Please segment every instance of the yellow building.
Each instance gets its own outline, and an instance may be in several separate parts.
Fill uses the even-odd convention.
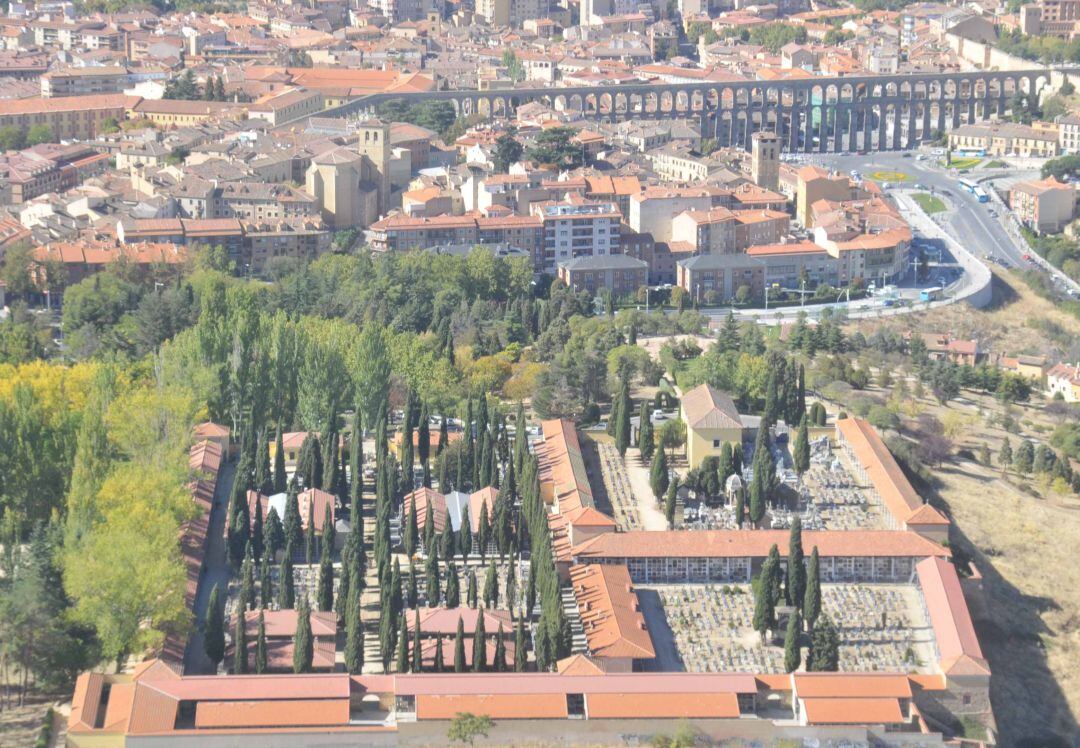
[[[742,442],[743,428],[740,416],[730,395],[720,391],[705,383],[685,393],[681,405],[681,417],[686,426],[686,450],[689,469],[698,468],[704,458],[719,455],[724,443],[738,444]]]
[[[810,207],[819,200],[844,201],[852,199],[852,187],[848,177],[832,173],[818,166],[807,166],[797,170],[796,219],[807,228],[813,228],[813,218]]]

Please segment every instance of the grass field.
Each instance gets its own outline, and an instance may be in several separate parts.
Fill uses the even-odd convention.
[[[949,168],[962,169],[972,169],[979,165],[983,159],[979,157],[953,157],[950,164],[943,160],[941,164]]]
[[[932,214],[946,211],[946,205],[941,199],[928,193],[917,193],[912,196],[915,201],[922,209],[926,214]]]

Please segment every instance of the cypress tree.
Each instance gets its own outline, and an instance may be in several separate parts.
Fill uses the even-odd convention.
[[[394,628],[393,615],[388,606],[384,606],[380,613],[379,637],[380,651],[380,660],[381,658],[384,673],[390,672],[390,662],[393,656],[394,644]]]
[[[270,571],[269,555],[264,555],[260,564],[260,608],[265,609],[270,607],[273,599],[273,592],[272,579]]]
[[[418,457],[424,469],[427,481],[424,485],[430,487],[430,480],[428,470],[430,455],[430,418],[427,406],[425,403],[421,408],[420,419],[418,430],[418,438],[417,451]]]
[[[778,400],[778,374],[775,367],[770,367],[767,378],[764,408],[760,428],[766,429],[776,423],[779,405]]]
[[[494,655],[494,661],[492,664],[492,669],[497,672],[505,672],[507,669],[506,655],[504,637],[504,632],[501,622],[497,631]]]
[[[629,394],[629,385],[624,377],[621,382],[618,397],[618,418],[615,428],[615,435],[616,447],[619,452],[620,456],[625,456],[626,449],[630,446],[632,406]]]
[[[274,479],[269,456],[269,449],[266,440],[265,432],[260,432],[256,445],[257,451],[256,455],[255,474],[255,490],[264,494],[269,495],[274,492]]]
[[[654,430],[649,409],[649,403],[647,400],[642,402],[639,412],[639,416],[638,447],[640,451],[642,461],[647,462],[651,460],[655,449],[654,434]]]
[[[507,609],[513,609],[516,604],[517,590],[517,584],[513,561],[513,557],[511,557],[511,562],[507,569],[504,587],[504,598]]]
[[[264,611],[260,610],[259,615],[255,661],[255,670],[256,674],[262,674],[266,672],[267,668],[267,656]]]
[[[265,548],[264,553],[270,556],[272,561],[277,552],[282,549],[285,543],[285,535],[283,526],[275,508],[271,506],[268,511],[265,529]]]
[[[792,612],[789,618],[785,636],[784,649],[784,664],[785,672],[791,673],[798,669],[801,662],[801,653],[799,643],[799,639],[801,631],[801,625],[799,612],[797,610]]]
[[[326,555],[332,555],[335,549],[336,543],[336,529],[334,524],[333,507],[333,501],[328,501],[325,508],[323,527],[322,533],[319,544],[321,554]]]
[[[669,479],[666,453],[664,449],[660,449],[653,461],[650,473],[650,485],[658,503],[664,495],[669,485]]]
[[[487,672],[486,640],[486,634],[484,621],[485,617],[485,611],[479,611],[473,639],[473,668],[474,672]]]
[[[494,558],[490,563],[486,576],[484,588],[484,602],[486,607],[493,608],[497,607],[499,594],[497,574]]]
[[[400,615],[404,607],[404,597],[402,589],[402,579],[400,563],[399,559],[395,557],[390,577],[388,601],[394,616]]]
[[[425,520],[423,530],[423,539],[425,552],[431,552],[435,547],[434,541],[435,539],[435,523],[431,505],[430,498],[426,500]],[[440,486],[444,485],[440,482]]]
[[[287,495],[283,521],[284,545],[291,545],[295,548],[300,546],[304,540],[301,518],[300,518],[298,497],[295,490],[291,490]]]
[[[465,656],[464,633],[463,621],[459,614],[454,645],[454,673],[461,673],[465,672]]]
[[[333,607],[333,596],[334,574],[331,558],[331,554],[324,548],[320,562],[317,583],[317,607],[319,611],[331,611]]]
[[[223,660],[225,648],[224,615],[223,603],[220,598],[220,585],[215,585],[211,592],[209,602],[204,621],[204,648],[206,656],[215,667]]]
[[[741,530],[745,520],[745,489],[741,488],[737,491],[735,511],[737,526]]]
[[[526,615],[531,617],[535,608],[536,594],[536,564],[531,562],[527,578],[526,591]]]
[[[752,622],[753,627],[759,634],[764,642],[768,632],[775,624],[775,608],[769,588],[769,575],[771,571],[763,567],[758,582],[754,587],[755,603]],[[769,565],[772,561],[766,560],[765,565]]]
[[[446,580],[445,603],[447,608],[455,608],[460,606],[460,583],[457,571],[452,561],[448,561],[446,569]]]
[[[239,606],[236,613],[236,617],[234,633],[234,665],[233,670],[234,674],[248,674],[248,660],[245,609],[243,606]]]
[[[670,528],[674,529],[675,525],[675,516],[677,504],[677,491],[679,483],[677,476],[670,481],[665,497],[665,514]]]
[[[487,549],[491,539],[491,527],[488,509],[487,502],[481,502],[480,515],[478,522],[478,528],[477,543],[481,561],[485,560]]]
[[[297,611],[297,625],[294,637],[293,666],[294,673],[306,673],[311,672],[313,659],[313,638],[310,619],[310,608],[306,596],[300,599],[300,605]]]
[[[240,607],[245,610],[254,608],[255,598],[254,563],[250,541],[246,546],[244,559],[241,569],[241,580]]]
[[[324,431],[321,447],[321,454],[322,470],[321,487],[328,492],[334,492],[338,485],[338,450],[339,442],[336,412],[336,408],[332,405],[327,427]]]
[[[803,601],[803,617],[809,629],[813,630],[815,623],[821,612],[820,562],[816,545],[812,551],[809,563],[806,589]]]
[[[1013,465],[1018,472],[1025,475],[1031,472],[1033,466],[1034,456],[1034,449],[1032,444],[1029,440],[1025,439],[1021,441],[1015,453],[1013,461]]]
[[[360,407],[355,405],[351,427],[351,436],[349,452],[350,506],[351,504],[350,521],[351,531],[358,532],[359,537],[363,537],[362,495],[363,487],[363,434]]]
[[[718,459],[717,476],[720,491],[723,492],[726,487],[726,483],[728,479],[734,472],[732,453],[732,448],[730,442],[723,442],[721,448],[721,452]]]
[[[439,561],[438,550],[434,548],[428,557],[425,569],[427,607],[435,607],[439,605],[440,597],[439,570],[438,565]]]
[[[526,638],[525,639],[524,619],[524,615],[519,615],[517,619],[515,633],[515,659],[514,668],[516,672],[522,672],[526,669],[527,663]]]
[[[414,612],[414,629],[412,659],[412,672],[417,673],[422,671],[421,629],[418,608]]]
[[[454,536],[449,516],[449,513],[447,513],[440,539],[439,549],[444,557],[449,558],[455,555],[455,549]]]
[[[793,519],[790,532],[786,590],[788,604],[800,609],[804,606],[804,600],[807,584],[807,572],[804,561],[801,520],[796,514]]]
[[[436,449],[436,456],[441,455],[448,445],[448,424],[445,414],[441,418],[438,443]],[[440,489],[445,490],[441,483],[440,485]]]
[[[783,593],[783,569],[777,545],[773,544],[770,549],[766,564],[768,565],[767,572],[763,564],[762,575],[767,581],[767,587],[773,607],[780,603]]]
[[[404,673],[408,671],[410,667],[410,639],[408,634],[406,616],[400,616],[400,629],[398,635],[398,645],[396,667],[395,669],[397,673]]]
[[[757,527],[764,516],[765,512],[765,480],[761,470],[755,468],[750,486],[749,517],[754,526]]]
[[[826,617],[814,628],[807,660],[807,671],[823,671],[834,672],[838,670],[839,658],[839,637],[831,621]]]
[[[407,605],[411,608],[416,608],[418,604],[418,583],[416,571],[416,565],[412,560],[410,562],[408,588],[407,591]]]
[[[263,556],[265,548],[265,535],[262,502],[260,497],[255,503],[255,510],[252,527],[251,540],[253,555],[255,562],[259,561]]]
[[[362,672],[364,661],[364,635],[361,617],[360,592],[355,589],[350,593],[347,605],[347,612],[345,618],[346,639],[345,646],[345,663],[346,669],[350,674],[357,675]]]
[[[445,668],[443,650],[443,639],[441,633],[436,633],[434,662],[433,671],[438,673],[440,672],[444,672]]]
[[[293,564],[292,559],[293,553],[291,544],[286,544],[284,556],[280,566],[278,608],[284,610],[293,608],[295,604],[295,588],[293,576]]]
[[[405,524],[403,542],[407,554],[410,559],[414,557],[416,553],[418,545],[418,531],[417,518],[416,499],[415,494],[408,499],[409,507]]]
[[[467,603],[469,608],[476,609],[478,605],[478,585],[475,570],[470,568],[468,572],[467,591]]]
[[[471,553],[473,544],[471,526],[468,507],[467,505],[462,508],[460,530],[459,528],[458,550],[462,556],[463,564],[467,559]]]
[[[312,495],[308,503],[308,516],[305,531],[304,542],[306,563],[310,565],[313,560],[317,542],[315,531],[314,512],[314,495]]]
[[[274,493],[283,493],[286,489],[288,478],[286,470],[285,457],[281,427],[279,423],[277,430],[275,444],[274,466],[273,475],[273,489]]]
[[[800,419],[806,412],[805,381],[805,366],[799,363],[798,368],[796,396],[795,416]],[[822,409],[822,423],[818,425],[825,425],[824,420],[824,409]]]
[[[810,468],[810,447],[809,442],[807,418],[804,415],[800,422],[793,449],[792,455],[794,467],[798,475],[802,475]]]

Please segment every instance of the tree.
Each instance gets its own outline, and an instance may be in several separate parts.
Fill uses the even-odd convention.
[[[330,550],[326,548],[324,543],[322,550],[317,582],[317,607],[319,611],[331,611],[333,607],[334,573]]]
[[[1032,444],[1029,440],[1025,439],[1020,442],[1019,448],[1017,448],[1013,462],[1013,467],[1020,473],[1025,475],[1031,472],[1034,460],[1034,448]]]
[[[524,615],[518,615],[515,630],[515,657],[514,668],[515,672],[524,672],[527,666],[528,658],[526,647],[526,641],[524,623]]]
[[[411,669],[413,673],[418,673],[422,671],[422,658],[421,635],[422,635],[418,608],[414,610],[414,633]]]
[[[204,649],[207,657],[215,667],[221,662],[224,656],[225,648],[224,617],[224,605],[220,598],[220,585],[215,585],[211,592],[209,602],[204,621]]]
[[[438,548],[433,548],[427,559],[425,568],[426,598],[428,607],[438,607],[440,600],[439,559]],[[447,526],[449,526],[449,520],[447,520]]]
[[[632,407],[629,392],[629,385],[624,377],[621,381],[618,397],[618,415],[615,427],[615,437],[616,447],[621,457],[625,455],[626,450],[630,444]]]
[[[807,660],[807,671],[829,671],[834,672],[838,670],[839,662],[839,636],[834,626],[828,618],[823,618],[819,624],[814,628]]]
[[[352,376],[358,398],[358,403],[365,423],[375,423],[380,408],[387,398],[390,384],[391,367],[387,345],[387,331],[375,322],[365,324],[358,338],[352,361]]]
[[[454,673],[461,673],[465,672],[466,663],[465,658],[464,631],[463,620],[459,614],[459,618],[456,631],[454,643]]]
[[[1001,446],[998,457],[998,461],[1004,471],[1008,469],[1013,463],[1013,452],[1011,443],[1008,437],[1005,437]]]
[[[807,418],[804,415],[800,422],[793,448],[792,456],[795,470],[801,476],[809,469],[810,463],[810,453]]]
[[[524,150],[520,142],[510,133],[504,133],[497,138],[495,142],[495,148],[493,154],[493,163],[497,172],[502,173],[506,173],[511,165],[521,160]]]
[[[246,631],[245,606],[239,606],[236,612],[236,617],[233,640],[234,644],[234,664],[233,673],[239,675],[248,673],[248,647]]]
[[[31,147],[36,145],[56,142],[56,138],[52,128],[46,124],[38,124],[29,128],[26,139],[27,145]]]
[[[799,639],[801,634],[801,624],[799,611],[797,610],[792,612],[789,618],[785,636],[784,649],[784,667],[786,672],[791,673],[798,669],[801,662],[801,652],[799,643]]]
[[[788,604],[800,610],[804,605],[804,600],[807,583],[807,572],[804,561],[801,520],[796,514],[793,519],[790,531],[786,591]]]
[[[314,644],[310,618],[310,608],[306,596],[301,598],[300,605],[297,611],[297,623],[293,643],[293,673],[306,673],[311,672],[313,659],[313,648]]]
[[[653,491],[655,497],[658,502],[665,493],[669,485],[670,479],[668,473],[667,459],[665,451],[661,449],[654,458],[650,472],[650,485]]]
[[[679,484],[679,480],[677,476],[671,480],[666,493],[664,505],[665,516],[668,522],[669,527],[674,529],[675,525],[675,516],[677,504],[677,492]]]
[[[754,630],[758,632],[763,641],[766,638],[768,631],[775,626],[775,604],[770,589],[770,583],[771,569],[767,568],[772,560],[767,560],[761,571],[754,589],[755,601],[752,623]]]
[[[487,737],[489,730],[495,725],[488,715],[476,715],[466,712],[456,714],[450,724],[447,735],[448,740],[473,745],[477,737]]]
[[[460,606],[460,583],[458,574],[455,566],[452,561],[448,561],[446,568],[446,577],[445,604],[447,608],[455,608]]]
[[[642,461],[647,462],[652,459],[655,446],[653,425],[651,421],[651,415],[649,411],[649,404],[647,400],[642,402],[639,412],[638,447],[640,451]]]
[[[364,662],[364,632],[361,617],[360,590],[354,587],[350,592],[345,619],[346,638],[345,649],[345,664],[347,672],[357,675],[362,673]]]
[[[291,544],[286,544],[283,558],[280,566],[279,583],[279,590],[278,605],[279,609],[292,609],[295,604],[295,585],[293,573],[293,563],[292,559],[293,553]]]
[[[482,610],[478,612],[476,626],[473,638],[473,648],[472,652],[474,672],[485,672],[487,669],[487,655],[486,651],[487,643],[485,627],[485,611]]]
[[[508,670],[506,658],[506,654],[504,636],[504,632],[501,622],[497,630],[493,664],[492,669],[496,672],[504,672]]]
[[[755,466],[749,492],[749,517],[754,526],[758,526],[765,514],[765,479],[762,471]]]
[[[273,559],[278,551],[281,550],[285,543],[285,536],[283,526],[274,507],[270,507],[268,511],[267,516],[264,534],[265,538],[264,543],[265,546],[264,555]]]
[[[472,541],[471,524],[467,505],[462,508],[461,519],[461,523],[458,538],[458,550],[462,557],[463,563],[465,562],[472,551],[473,542]],[[446,522],[449,526],[449,517]]]
[[[475,570],[470,568],[468,571],[467,586],[467,605],[472,609],[476,609],[478,605],[478,583]]]
[[[568,170],[572,170],[584,164],[583,146],[572,141],[577,135],[572,128],[561,126],[545,130],[535,137],[532,145],[528,151],[528,157],[532,160],[542,164],[552,164]]]
[[[407,672],[410,668],[410,639],[408,633],[406,616],[402,615],[400,617],[400,630],[398,634],[398,653],[396,665],[396,672],[401,673]]]
[[[255,674],[262,674],[266,672],[267,668],[267,652],[264,611],[260,609],[259,614],[255,661]]]
[[[486,574],[483,596],[485,607],[492,608],[497,607],[499,594],[497,571],[494,558],[492,559]]]
[[[803,598],[802,615],[810,630],[812,630],[821,612],[820,561],[817,546],[815,546],[810,557],[807,573],[807,585]]]

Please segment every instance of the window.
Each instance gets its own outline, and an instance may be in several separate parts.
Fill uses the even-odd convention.
[[[572,719],[583,719],[586,715],[584,694],[567,694],[566,696],[568,717]]]
[[[721,446],[721,440],[719,439],[714,439],[713,442],[713,448],[720,448]]]

